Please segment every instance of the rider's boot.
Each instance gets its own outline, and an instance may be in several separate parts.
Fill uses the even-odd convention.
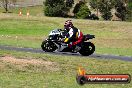
[[[62,43],[57,50],[57,51],[61,52],[62,51],[67,47],[69,46],[65,43]]]
[[[73,46],[72,52],[75,53],[80,52],[78,51],[82,48],[81,47],[76,45],[77,46]]]

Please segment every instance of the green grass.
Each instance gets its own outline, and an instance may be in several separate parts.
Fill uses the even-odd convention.
[[[83,57],[65,56],[57,55],[43,54],[39,54],[27,53],[19,52],[11,51],[13,52],[3,50],[1,51],[0,52],[0,87],[5,88],[18,88],[20,87],[36,88],[81,88],[79,87],[86,88],[130,88],[132,87],[132,83],[128,84],[87,84],[83,86],[78,85],[76,82],[76,76],[78,69],[79,65],[80,66],[84,67],[87,73],[90,74],[128,74],[132,75],[132,68],[131,70],[132,65],[131,62],[122,61],[118,60],[102,59],[96,59],[87,57]],[[42,65],[36,66],[35,64],[29,65],[31,64],[28,64],[25,66],[24,67],[22,63],[15,61],[17,62],[13,63],[4,61],[3,62],[1,58],[5,56],[9,56],[17,58],[16,59],[20,61],[23,59],[28,60],[33,59],[37,60],[48,61],[56,63],[56,65],[54,66],[49,66],[53,69],[48,69],[46,68]],[[55,69],[58,68],[58,70],[52,70]]]
[[[28,18],[25,16],[19,17],[18,15],[4,14],[0,14],[0,44],[3,45],[9,45],[21,47],[25,47],[40,48],[41,43],[43,39],[45,39],[48,35],[50,31],[56,28],[63,28],[64,21],[68,19],[68,18],[47,17],[42,17],[40,16],[39,18],[35,16],[31,16]],[[118,55],[131,56],[132,54],[132,31],[132,26],[131,28],[132,23],[130,22],[122,22],[104,21],[94,21],[88,20],[72,19],[74,23],[75,26],[82,30],[83,33],[86,34],[91,33],[89,34],[94,34],[96,38],[92,40],[96,47],[96,53],[105,54],[113,54]]]
[[[100,46],[97,51],[96,52],[96,53],[105,54],[117,55],[124,56],[132,56],[132,49],[130,48],[124,49],[126,48],[117,48],[103,47],[101,48]]]
[[[81,88],[79,87],[86,88],[132,88],[132,83],[128,84],[89,84],[82,86],[78,85],[76,82],[76,76],[78,69],[79,65],[85,68],[87,73],[90,74],[128,74],[132,75],[132,68],[131,70],[132,65],[131,62],[109,59],[98,59],[87,57],[62,56],[61,55],[39,54],[18,52],[12,51],[0,50],[0,88]],[[19,9],[13,11],[13,14],[4,14],[0,14],[0,45],[8,45],[20,47],[25,47],[40,48],[40,47],[42,40],[46,38],[51,30],[55,28],[63,28],[63,24],[68,18],[46,17],[36,13],[42,12],[41,11],[42,7],[38,7],[38,9],[33,9],[32,8],[30,17],[27,17],[24,15],[20,17],[18,16],[18,11]],[[92,40],[96,47],[96,53],[105,54],[111,54],[127,56],[132,56],[132,23],[128,22],[98,21],[83,20],[77,19],[72,19],[76,27],[77,27],[82,30],[84,34],[90,33],[91,34],[95,34],[96,38]],[[46,61],[56,63],[54,64],[48,65],[48,66],[44,64],[37,65],[34,63],[38,61],[44,62]],[[16,58],[16,61],[11,59],[10,58],[6,61],[1,58],[6,57],[4,58],[9,57],[7,56]],[[30,8],[30,7],[26,8],[23,8],[23,11],[25,15],[27,9]],[[1,12],[3,10],[1,9],[0,9]],[[26,64],[24,63],[29,62]],[[30,61],[33,60],[35,61]]]

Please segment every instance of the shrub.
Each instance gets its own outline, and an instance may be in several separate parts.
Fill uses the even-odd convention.
[[[87,4],[82,4],[78,12],[78,13],[75,14],[75,17],[78,18],[84,19],[90,15],[91,13],[89,9],[86,5]]]
[[[44,14],[47,16],[61,17],[62,17],[66,16],[69,10],[69,8],[67,8],[65,3],[64,0],[46,0],[44,4],[45,6],[44,10]]]

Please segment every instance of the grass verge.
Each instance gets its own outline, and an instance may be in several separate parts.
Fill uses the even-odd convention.
[[[51,30],[57,28],[63,28],[63,24],[68,18],[47,17],[42,17],[40,16],[39,18],[35,16],[31,16],[27,18],[26,16],[19,17],[19,16],[11,14],[0,14],[0,44],[3,45],[9,45],[21,47],[25,47],[40,48],[40,47],[42,40],[46,38]],[[88,20],[72,19],[74,23],[74,25],[80,29],[85,34],[95,34],[95,36],[96,38],[92,40],[96,47],[96,52],[102,54],[114,54],[118,55],[131,56],[132,54],[132,31],[132,26],[131,28],[132,23],[130,22],[120,22],[102,21],[94,21]]]
[[[76,77],[77,71],[79,66],[83,66],[88,74],[128,74],[132,75],[132,68],[131,70],[132,65],[131,62],[127,62],[125,61],[106,59],[108,60],[102,59],[97,59],[86,57],[63,56],[46,54],[41,54],[29,53],[10,51],[3,50],[1,51],[0,49],[0,87],[9,88],[14,88],[23,87],[34,88],[38,87],[39,88],[78,88],[82,87],[83,88],[130,88],[132,87],[132,83],[128,84],[90,84],[82,86],[78,85],[76,82]],[[49,62],[54,64],[48,64],[44,62]],[[40,63],[41,61],[41,65]]]

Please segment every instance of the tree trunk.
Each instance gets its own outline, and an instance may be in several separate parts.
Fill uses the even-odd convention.
[[[5,9],[7,13],[8,11],[8,0],[5,0]]]

